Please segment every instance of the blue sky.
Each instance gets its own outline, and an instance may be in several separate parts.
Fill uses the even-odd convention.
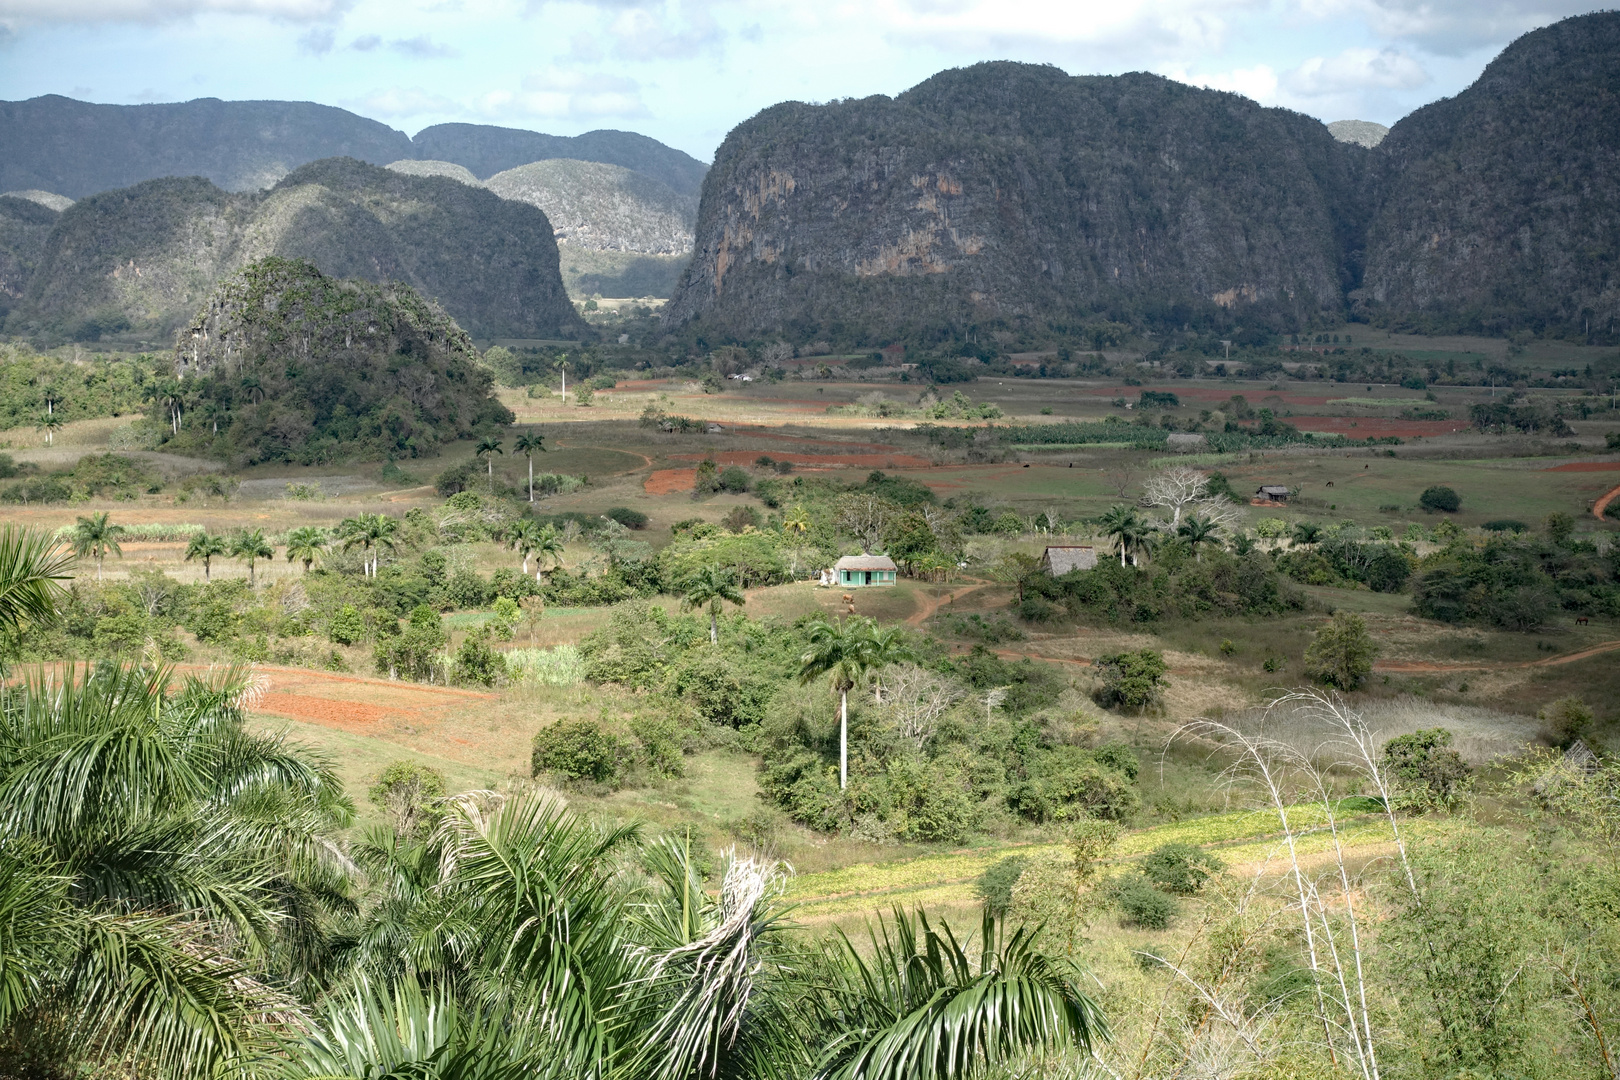
[[[605,127],[641,131],[706,160],[733,125],[781,99],[813,101],[897,93],[942,69],[996,58],[1055,64],[1074,74],[1148,70],[1193,83],[1228,89],[1329,120],[1356,117],[1389,124],[1417,106],[1464,89],[1503,45],[1531,29],[1599,6],[1577,0],[1073,0],[821,0],[816,3],[709,0],[0,0],[0,100],[54,93],[111,104],[204,98],[314,100],[372,117],[410,133],[444,120],[490,123],[567,135]]]

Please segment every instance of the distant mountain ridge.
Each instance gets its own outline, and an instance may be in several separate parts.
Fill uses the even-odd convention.
[[[1463,93],[1415,111],[1378,140],[1377,124],[1339,123],[1336,131],[1300,114],[1145,74],[1072,77],[1054,67],[994,62],[941,73],[896,97],[773,106],[736,127],[719,148],[700,201],[694,256],[664,313],[672,327],[695,323],[704,334],[746,340],[779,334],[800,340],[833,333],[871,338],[965,336],[984,326],[1073,327],[1101,318],[1157,327],[1201,326],[1278,332],[1350,316],[1417,331],[1498,333],[1510,329],[1617,336],[1620,325],[1620,12],[1602,12],[1564,20],[1515,40]]]
[[[460,163],[482,179],[508,168],[548,158],[561,157],[614,164],[655,178],[678,192],[696,195],[707,166],[686,154],[637,133],[601,130],[569,138],[487,125],[447,124],[426,128],[414,139],[381,123],[335,107],[306,102],[193,100],[188,102],[144,105],[103,105],[50,95],[0,104],[0,191],[37,190],[76,199],[162,177],[202,176],[226,191],[263,190],[305,163],[332,157],[349,157],[378,166],[402,159],[434,159]]]
[[[8,252],[16,265],[33,264],[21,297],[12,297],[6,330],[36,336],[88,337],[126,331],[163,338],[192,318],[217,284],[243,267],[269,256],[306,260],[330,276],[386,283],[399,280],[440,305],[474,337],[556,338],[577,336],[583,327],[562,285],[551,225],[541,210],[450,179],[404,175],[350,159],[329,159],[301,166],[266,192],[230,193],[199,177],[159,179],[82,199],[60,215],[26,200],[0,197],[0,275]]]

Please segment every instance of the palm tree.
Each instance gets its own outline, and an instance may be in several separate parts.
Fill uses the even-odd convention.
[[[493,455],[503,454],[502,445],[500,441],[491,437],[485,437],[477,445],[475,451],[476,456],[485,460],[487,465],[489,482],[491,491],[493,487]]]
[[[526,576],[528,572],[528,561],[534,549],[534,542],[538,538],[541,528],[540,524],[532,518],[521,518],[508,529],[506,536],[506,544],[521,555],[522,563],[522,573]]]
[[[717,620],[724,603],[729,602],[741,608],[747,600],[737,587],[734,571],[709,564],[700,570],[685,582],[682,601],[683,611],[707,607],[711,622],[710,629],[711,645],[717,645]]]
[[[172,433],[177,435],[180,427],[181,411],[184,405],[184,391],[179,380],[169,378],[155,382],[150,389],[150,398],[164,409],[170,424]]]
[[[325,552],[329,539],[327,530],[316,526],[303,526],[291,530],[286,536],[286,557],[289,562],[296,560],[301,561],[306,575],[313,563]]]
[[[566,371],[568,364],[568,358],[567,354],[562,354],[553,362],[553,366],[558,369],[561,373],[562,378],[561,389],[563,404],[566,405],[567,398],[566,393]]]
[[[1319,540],[1323,531],[1321,526],[1312,522],[1299,522],[1294,527],[1291,539],[1295,545],[1308,546],[1316,544]]]
[[[550,559],[555,569],[563,566],[564,544],[562,538],[553,525],[547,524],[540,527],[533,539],[531,550],[536,560],[536,581],[540,581],[543,571],[544,560]]]
[[[847,695],[849,690],[862,683],[870,672],[908,658],[910,652],[900,633],[880,631],[872,619],[850,619],[832,623],[821,621],[810,626],[808,638],[811,648],[801,657],[800,682],[806,683],[821,675],[830,675],[832,687],[840,697],[839,772],[841,790],[847,787],[848,743]]]
[[[44,432],[47,436],[47,445],[51,447],[54,443],[54,432],[61,429],[63,425],[51,412],[40,417],[35,425],[35,429]]]
[[[0,526],[0,633],[12,633],[29,626],[45,626],[55,621],[58,604],[68,594],[60,582],[68,580],[73,555],[46,534],[11,525]]]
[[[521,453],[527,457],[528,463],[528,486],[529,502],[534,503],[534,491],[533,452],[548,452],[544,444],[544,435],[537,431],[530,433],[526,433],[518,437],[514,444],[514,452]]]
[[[205,571],[205,582],[211,580],[211,558],[229,555],[230,547],[225,537],[210,534],[205,530],[191,535],[185,553],[185,560],[202,559]]]
[[[275,553],[274,548],[269,542],[262,529],[240,531],[232,540],[229,554],[233,557],[241,558],[246,561],[249,572],[250,587],[255,585],[255,563],[260,558],[273,558]]]
[[[361,514],[354,518],[345,519],[338,525],[337,538],[341,541],[344,552],[360,545],[364,554],[363,567],[366,577],[376,576],[380,551],[384,546],[392,550],[395,545],[394,536],[400,526],[397,519],[379,513],[375,514]]]
[[[803,536],[808,530],[811,523],[807,512],[802,504],[792,508],[785,517],[783,523],[784,532]]]
[[[106,554],[123,555],[117,538],[127,532],[123,526],[110,523],[108,512],[99,512],[88,517],[80,516],[71,534],[72,551],[79,557],[92,557],[96,563],[98,581],[102,580],[102,565]]]
[[[1103,515],[1099,522],[1103,530],[1103,535],[1116,538],[1116,544],[1122,568],[1126,565],[1126,557],[1131,545],[1141,532],[1141,519],[1134,508],[1124,504],[1116,504]]]
[[[247,668],[233,669],[210,681],[179,678],[173,670],[102,665],[93,669],[39,670],[5,691],[0,731],[0,817],[5,823],[0,859],[0,1038],[24,1059],[44,1054],[74,1072],[127,1071],[134,1075],[204,1075],[271,1048],[293,1003],[264,979],[294,987],[322,965],[330,951],[322,922],[337,915],[323,899],[342,870],[334,837],[351,816],[336,774],[276,737],[246,731],[242,703],[249,688]],[[228,941],[254,960],[248,964],[226,951]]]
[[[1199,546],[1208,543],[1218,543],[1218,527],[1210,520],[1201,518],[1190,513],[1180,524],[1177,530],[1177,535],[1184,540],[1193,551],[1197,560],[1201,561]]]

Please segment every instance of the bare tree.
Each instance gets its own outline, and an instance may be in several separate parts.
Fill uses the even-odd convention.
[[[912,663],[904,663],[885,668],[877,678],[878,691],[884,713],[896,726],[902,735],[922,748],[932,736],[945,712],[964,697],[964,691],[957,682]]]
[[[876,496],[851,494],[843,497],[839,500],[836,520],[839,527],[851,533],[861,541],[864,552],[870,552],[878,543],[895,511],[895,506],[887,500]]]
[[[1143,484],[1142,506],[1166,508],[1171,511],[1170,529],[1174,530],[1179,524],[1183,509],[1189,505],[1203,501],[1208,497],[1208,478],[1200,471],[1184,466],[1177,465],[1162,470],[1149,477]]]
[[[1136,474],[1130,463],[1126,462],[1118,465],[1107,473],[1107,483],[1116,493],[1119,498],[1127,498],[1136,478]]]

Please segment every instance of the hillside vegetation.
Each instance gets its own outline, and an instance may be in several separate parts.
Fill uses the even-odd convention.
[[[1535,31],[1511,45],[1469,90],[1407,116],[1370,150],[1372,131],[1341,128],[1341,141],[1310,117],[1144,74],[1069,77],[1057,68],[994,62],[941,73],[896,97],[773,106],[734,129],[720,148],[700,207],[695,259],[668,308],[668,318],[744,339],[779,332],[805,341],[854,327],[878,338],[930,333],[961,338],[987,322],[1056,330],[1099,317],[1165,331],[1200,325],[1230,336],[1240,327],[1292,333],[1347,316],[1423,332],[1547,332],[1613,335],[1620,297],[1610,279],[1620,251],[1620,207],[1612,177],[1620,161],[1615,85],[1620,85],[1620,14],[1599,12]]]
[[[307,263],[272,257],[252,264],[215,288],[201,314],[179,333],[174,362],[180,379],[153,394],[152,423],[162,431],[161,444],[176,451],[223,457],[242,464],[269,461],[323,462],[354,456],[417,456],[469,435],[482,426],[511,424],[513,415],[492,396],[492,381],[465,331],[407,285],[376,286],[366,282],[334,279]]]
[[[349,159],[334,159],[300,167],[266,193],[231,194],[200,178],[156,180],[82,200],[60,216],[37,259],[37,266],[6,324],[11,333],[87,339],[124,332],[164,337],[194,315],[217,283],[257,259],[271,255],[308,260],[330,275],[382,282],[401,281],[442,305],[468,332],[483,337],[551,338],[577,333],[578,322],[561,283],[550,222],[535,208],[439,177],[406,176]],[[8,207],[33,206],[3,199]]]

